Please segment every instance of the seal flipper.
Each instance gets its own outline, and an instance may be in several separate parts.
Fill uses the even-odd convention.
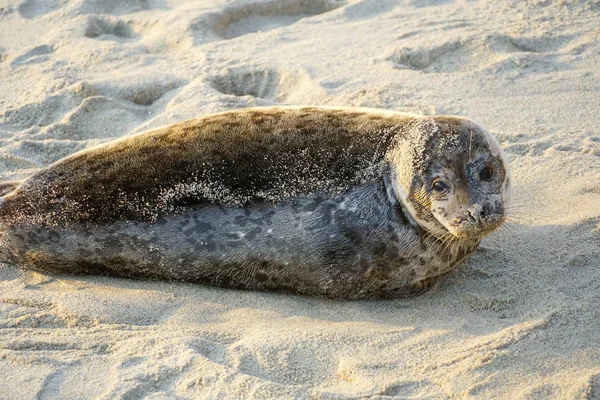
[[[0,197],[4,196],[13,191],[23,182],[20,181],[11,181],[7,182],[1,182],[0,185]]]

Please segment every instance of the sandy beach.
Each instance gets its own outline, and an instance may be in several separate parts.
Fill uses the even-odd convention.
[[[485,239],[479,250],[429,294],[408,299],[347,302],[288,295],[220,289],[191,284],[82,276],[47,275],[0,263],[0,399],[585,399],[600,400],[600,2],[596,0],[266,0],[1,0],[0,11],[0,181],[19,180],[69,154],[116,138],[219,111],[263,105],[316,105],[372,107],[413,113],[463,115],[478,121],[499,139],[511,164],[515,192],[506,227]]]

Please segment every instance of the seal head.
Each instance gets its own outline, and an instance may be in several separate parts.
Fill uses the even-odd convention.
[[[499,227],[505,221],[505,210],[510,200],[511,187],[508,167],[500,146],[496,139],[475,122],[464,118],[450,117],[437,117],[416,121],[408,127],[405,135],[399,136],[398,142],[388,155],[392,169],[394,191],[414,221],[439,239],[480,240]]]

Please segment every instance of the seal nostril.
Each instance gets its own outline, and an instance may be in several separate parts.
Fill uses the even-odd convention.
[[[468,216],[467,218],[469,222],[475,222],[477,218],[476,217],[474,214],[473,210],[468,210]]]
[[[468,211],[470,218],[473,222],[481,221],[486,216],[487,212],[485,209],[486,207],[485,205],[483,206],[479,204],[474,204],[470,210]]]
[[[496,211],[491,204],[487,203],[485,204],[484,204],[481,210],[481,218],[488,218],[494,215],[494,213],[496,213],[498,212],[497,208]]]

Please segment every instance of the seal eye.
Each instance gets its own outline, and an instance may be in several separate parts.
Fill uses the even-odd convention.
[[[494,174],[494,172],[492,168],[488,166],[486,166],[480,171],[479,176],[480,180],[483,181],[489,181],[493,178]]]
[[[440,180],[436,180],[432,185],[432,190],[440,194],[446,192],[449,188],[447,184]]]

